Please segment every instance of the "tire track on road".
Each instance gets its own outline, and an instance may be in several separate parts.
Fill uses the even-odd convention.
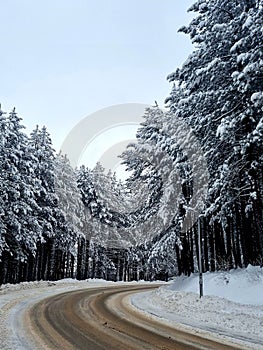
[[[25,315],[25,322],[37,349],[54,350],[139,350],[147,349],[174,350],[195,350],[199,349],[208,350],[224,350],[245,349],[227,342],[221,343],[220,338],[205,337],[202,335],[176,328],[151,318],[129,306],[127,300],[132,293],[146,291],[157,287],[152,285],[136,286],[107,287],[92,289],[88,289],[60,294],[37,303],[30,308]]]

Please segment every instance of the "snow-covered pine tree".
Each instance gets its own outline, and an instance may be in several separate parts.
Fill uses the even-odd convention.
[[[29,142],[31,147],[32,154],[34,155],[37,164],[34,170],[35,176],[38,180],[38,186],[35,191],[35,196],[39,209],[37,212],[38,221],[41,228],[41,232],[38,237],[37,248],[34,270],[35,280],[46,279],[50,279],[55,278],[52,269],[55,263],[51,262],[55,259],[61,262],[62,259],[61,252],[55,252],[54,248],[56,232],[58,225],[63,223],[62,214],[58,207],[58,197],[55,192],[55,162],[54,164],[55,155],[50,136],[45,126],[41,129],[37,126],[31,134]],[[58,264],[57,262],[57,268],[59,268]]]
[[[34,173],[35,159],[30,150],[27,137],[23,132],[24,127],[21,123],[21,119],[16,113],[14,109],[5,120],[3,116],[1,112],[1,146],[0,155],[1,177],[1,189],[0,193],[1,209],[1,241],[3,242],[2,261],[2,275],[1,280],[4,282],[10,281],[17,282],[24,280],[32,279],[29,263],[35,253],[37,240],[40,233],[40,228],[36,214],[38,206],[35,200],[35,187],[37,180]]]
[[[58,204],[61,214],[61,224],[57,225],[55,241],[56,249],[63,251],[65,263],[65,277],[73,277],[72,272],[74,265],[74,261],[77,254],[76,249],[79,242],[85,241],[85,236],[83,232],[84,222],[84,209],[77,183],[77,179],[75,171],[72,168],[67,158],[61,154],[58,154],[55,159],[55,191],[58,198]]]
[[[206,155],[210,178],[209,194],[206,212],[206,217],[203,221],[205,248],[204,257],[206,269],[214,269],[219,260],[224,261],[229,267],[252,263],[262,254],[262,105],[262,1],[251,1],[201,0],[195,2],[191,10],[199,13],[189,26],[180,29],[191,36],[195,49],[183,66],[167,78],[175,84],[169,100],[171,109],[177,117],[181,117],[191,126],[199,140]]]
[[[5,150],[4,149],[5,144],[6,128],[6,120],[5,115],[6,113],[2,111],[1,107],[1,103],[0,106],[0,179],[1,193],[4,193],[4,187],[2,187],[4,183],[3,179],[4,173]],[[6,248],[5,232],[6,232],[3,218],[4,214],[4,205],[5,201],[4,196],[1,195],[0,198],[0,251],[0,266],[3,260],[3,259],[2,255]],[[1,285],[1,282],[2,278],[1,278],[0,283]]]
[[[140,213],[146,212],[144,220],[148,219],[151,224],[147,229],[144,222],[140,244],[151,237],[152,241],[149,247],[151,259],[156,259],[161,261],[163,256],[162,252],[170,245],[173,256],[169,257],[170,261],[177,259],[174,271],[194,271],[193,250],[188,248],[193,246],[193,239],[191,234],[187,232],[187,225],[191,228],[194,217],[185,221],[185,211],[184,206],[190,206],[194,212],[199,210],[199,204],[204,198],[204,186],[198,186],[198,182],[193,184],[193,173],[199,165],[203,165],[194,174],[200,184],[202,176],[204,184],[207,177],[206,169],[201,162],[203,157],[198,150],[200,145],[188,126],[183,121],[175,119],[174,113],[165,112],[157,107],[146,109],[143,123],[137,134],[138,143],[130,146],[123,154],[124,162],[134,174],[128,180],[128,184],[131,188],[138,187],[137,183],[147,185],[148,193],[139,191],[149,199],[149,204],[140,209]],[[201,161],[193,160],[193,156],[200,157]],[[148,262],[152,267],[152,262]],[[170,274],[172,269],[168,269]],[[195,189],[195,195],[192,194]],[[190,255],[190,261],[187,260]]]

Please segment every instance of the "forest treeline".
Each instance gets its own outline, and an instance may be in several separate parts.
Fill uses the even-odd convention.
[[[97,278],[120,280],[167,278],[174,275],[198,271],[198,220],[200,227],[203,271],[243,267],[249,264],[263,264],[263,33],[263,0],[198,0],[191,6],[190,11],[195,12],[195,17],[188,26],[182,27],[180,31],[190,36],[194,50],[182,66],[167,77],[172,84],[172,91],[166,102],[166,111],[156,106],[145,110],[144,121],[137,133],[137,143],[132,144],[120,155],[131,176],[124,182],[119,181],[113,173],[106,173],[99,163],[93,170],[83,166],[78,169],[72,169],[66,157],[53,151],[51,138],[45,127],[36,129],[27,137],[21,120],[14,110],[9,115],[0,110],[0,284],[39,280],[55,280],[67,277],[73,277],[78,279]]]

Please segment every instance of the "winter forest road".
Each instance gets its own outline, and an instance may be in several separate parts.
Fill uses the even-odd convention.
[[[221,344],[219,339],[203,338],[199,335],[177,329],[147,316],[129,305],[128,300],[132,293],[148,290],[154,286],[123,286],[94,289],[88,289],[64,293],[45,299],[33,305],[25,314],[25,322],[27,334],[33,343],[34,349],[84,350],[117,350],[168,349],[184,350],[201,349],[217,349],[222,350],[239,349],[231,344]]]

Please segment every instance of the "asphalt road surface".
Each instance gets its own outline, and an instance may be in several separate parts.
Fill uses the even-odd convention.
[[[39,350],[51,350],[55,349],[64,350],[124,350],[163,349],[190,350],[194,349],[219,350],[243,349],[228,342],[221,343],[219,338],[208,337],[204,338],[202,335],[176,328],[149,317],[131,307],[127,301],[132,293],[148,290],[154,286],[138,286],[108,287],[96,289],[88,289],[60,294],[43,300],[33,305],[25,314],[25,325],[28,337],[32,342],[32,348]]]

